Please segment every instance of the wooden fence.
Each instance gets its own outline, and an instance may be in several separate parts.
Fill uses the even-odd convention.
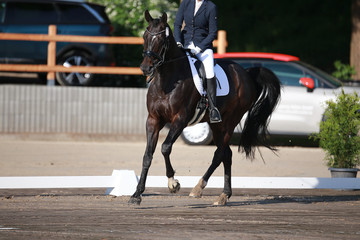
[[[77,66],[67,67],[56,65],[56,42],[83,42],[94,43],[117,44],[143,44],[143,39],[139,37],[104,37],[86,36],[64,35],[57,35],[57,30],[56,25],[50,25],[49,27],[48,34],[27,34],[5,33],[0,33],[0,40],[11,40],[34,41],[48,41],[48,48],[47,65],[36,65],[14,64],[0,64],[0,71],[17,72],[48,72],[47,76],[48,84],[50,86],[55,84],[55,72],[83,72],[103,74],[114,74],[137,75],[141,75],[142,73],[138,67],[103,67],[97,66],[85,67]],[[225,53],[227,44],[226,37],[226,32],[221,29],[218,33],[218,40],[213,41],[218,53]]]

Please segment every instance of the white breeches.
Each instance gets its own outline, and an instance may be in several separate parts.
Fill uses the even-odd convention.
[[[195,56],[203,63],[205,70],[206,78],[209,79],[214,77],[215,76],[214,69],[214,63],[213,50],[211,49],[206,49],[205,51],[201,52]],[[185,47],[188,49],[196,49],[192,41],[191,44],[188,46]]]

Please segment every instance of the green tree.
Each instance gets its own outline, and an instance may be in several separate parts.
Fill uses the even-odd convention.
[[[89,0],[90,2],[97,3],[106,7],[106,12],[109,17],[113,27],[114,27],[114,31],[113,35],[118,36],[137,36],[141,37],[147,25],[147,23],[144,18],[144,12],[147,8],[154,17],[160,17],[164,11],[167,13],[170,26],[172,26],[174,21],[178,5],[177,1],[157,0]],[[122,45],[116,44],[112,46],[115,60],[117,66],[130,66],[132,67],[140,65],[142,57],[143,46],[139,45]],[[144,76],[132,75],[99,75],[98,78],[99,85],[103,86],[120,87],[146,87],[146,81]]]
[[[296,0],[292,1],[282,0],[267,1],[259,0],[211,0],[218,6],[218,15],[219,29],[227,30],[227,38],[229,45],[226,51],[253,51],[276,52],[294,55],[300,57],[301,60],[314,65],[330,73],[334,70],[333,64],[335,60],[340,60],[344,63],[349,63],[351,27],[351,1],[305,0]]]
[[[348,81],[353,80],[352,77],[352,76],[356,74],[355,68],[354,67],[347,64],[344,64],[340,61],[338,60],[334,62],[335,71],[331,74],[335,77],[343,81]]]
[[[174,21],[177,9],[179,4],[173,1],[163,0],[91,0],[91,2],[97,3],[106,6],[106,11],[111,21],[115,28],[114,35],[124,36],[128,35],[137,36],[142,36],[147,24],[144,18],[144,12],[147,8],[153,17],[160,17],[164,11],[167,13],[170,26],[173,26]]]

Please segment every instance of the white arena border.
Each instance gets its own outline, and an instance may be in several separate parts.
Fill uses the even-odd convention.
[[[0,177],[0,189],[42,189],[65,188],[107,188],[106,194],[117,196],[125,196],[132,195],[136,188],[138,178],[133,170],[114,170],[111,176],[50,176],[28,177]],[[349,189],[360,189],[360,178],[326,178],[304,177],[232,177],[232,188],[255,189],[340,189],[344,190]],[[148,176],[146,184],[146,187],[163,188],[167,188],[168,180],[166,176]],[[193,188],[198,182],[201,176],[176,176],[180,183],[182,188]],[[223,188],[224,177],[214,176],[209,179],[207,188]]]

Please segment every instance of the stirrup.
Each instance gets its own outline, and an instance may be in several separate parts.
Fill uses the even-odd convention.
[[[216,107],[215,107],[211,109],[210,110],[209,116],[210,120],[210,123],[217,123],[222,122],[221,116],[220,113]]]

